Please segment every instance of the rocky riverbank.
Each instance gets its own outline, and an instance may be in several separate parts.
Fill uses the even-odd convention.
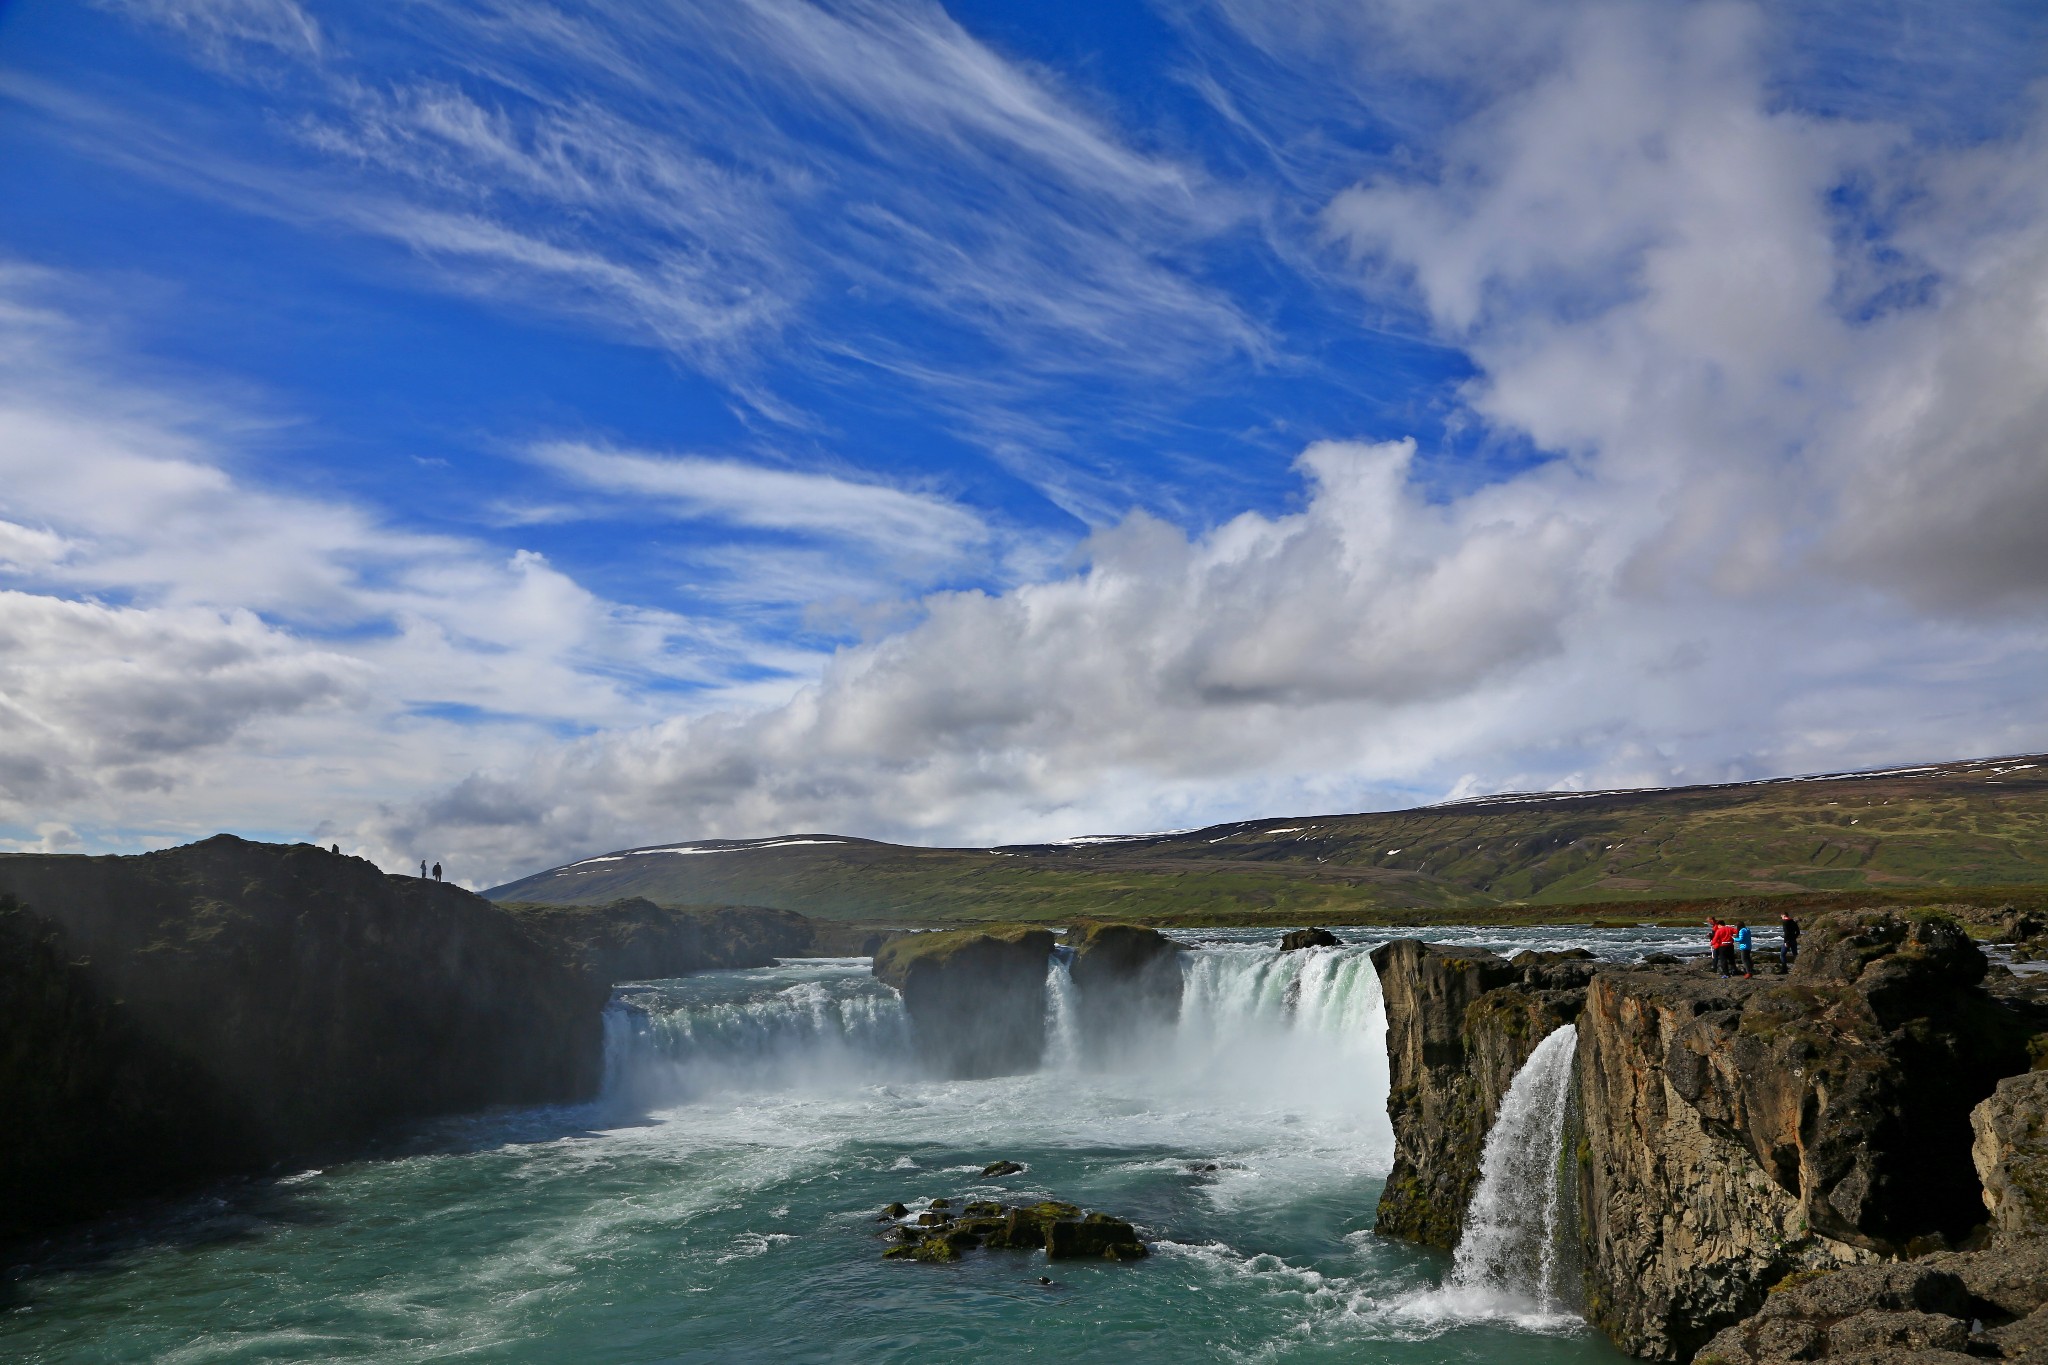
[[[1832,915],[1811,927],[1806,956],[1790,976],[1724,981],[1695,966],[1604,968],[1525,956],[1512,963],[1485,954],[1402,941],[1376,951],[1387,1006],[1397,1160],[1380,1207],[1381,1232],[1446,1247],[1457,1240],[1488,1131],[1516,1071],[1542,1037],[1565,1022],[1577,1022],[1576,1115],[1566,1154],[1577,1189],[1575,1239],[1584,1266],[1584,1312],[1626,1350],[1655,1359],[1680,1360],[1763,1307],[1772,1286],[1839,1267],[1890,1264],[1981,1239],[1987,1191],[2010,1208],[2039,1177],[2025,1159],[2005,1155],[1988,1168],[1971,1148],[2020,1151],[2013,1118],[1972,1130],[1972,1112],[2039,1054],[2040,1010],[2002,978],[1987,989],[1985,956],[1948,916],[1873,911]]]

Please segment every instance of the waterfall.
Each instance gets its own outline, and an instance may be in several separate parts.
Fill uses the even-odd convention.
[[[721,973],[621,989],[605,1012],[605,1095],[611,1101],[642,1105],[677,1103],[711,1092],[828,1089],[905,1078],[915,1073],[909,1023],[898,996],[868,976],[865,963]]]
[[[1386,1027],[1378,980],[1365,945],[1281,953],[1272,944],[1198,946],[1182,955],[1179,1019],[1165,1027],[1085,1009],[1070,971],[1071,953],[1055,950],[1046,967],[1044,1072],[1076,1077],[1085,1071],[1119,1074],[1165,1102],[1210,1104],[1219,1099],[1293,1122],[1293,1116],[1330,1115],[1359,1135],[1358,1154],[1369,1166],[1391,1160],[1392,1138],[1385,1111],[1387,1084]],[[657,1107],[687,1102],[712,1094],[835,1090],[921,1078],[907,1014],[895,992],[872,978],[863,959],[798,963],[621,987],[605,1015],[605,1096],[621,1106]],[[1109,1047],[1086,1047],[1090,1027],[1114,1030]]]
[[[1370,1163],[1391,1162],[1394,1139],[1385,1110],[1389,1083],[1385,1013],[1378,978],[1365,945],[1283,952],[1267,945],[1200,948],[1184,957],[1181,1018],[1165,1065],[1206,1086],[1228,1090],[1245,1102],[1290,1113],[1319,1112],[1353,1121],[1362,1132],[1359,1154]]]
[[[1576,1039],[1576,1027],[1566,1024],[1543,1039],[1516,1074],[1483,1149],[1480,1180],[1469,1207],[1447,1288],[1477,1309],[1512,1312],[1533,1308],[1544,1315],[1564,1313],[1567,1287],[1561,1283],[1560,1231],[1568,1190],[1569,1167],[1563,1147],[1572,1084]]]
[[[1076,988],[1071,975],[1072,949],[1055,948],[1048,966],[1046,989],[1046,1041],[1041,1068],[1050,1071],[1071,1071],[1080,1064],[1080,1024],[1077,1012]]]

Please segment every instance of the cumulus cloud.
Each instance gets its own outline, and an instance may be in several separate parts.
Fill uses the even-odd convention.
[[[21,382],[0,395],[0,438],[21,475],[0,491],[0,549],[33,639],[79,641],[82,674],[8,673],[21,763],[0,779],[41,797],[40,824],[164,809],[152,782],[226,784],[252,772],[357,848],[402,865],[424,849],[478,881],[637,841],[820,829],[934,840],[1015,839],[1535,786],[1722,780],[1859,763],[2037,748],[2048,725],[2048,564],[2035,529],[2048,512],[2048,173],[2040,115],[1967,137],[1785,97],[1771,12],[1745,3],[1228,4],[1218,20],[1411,140],[1308,208],[1363,308],[1404,317],[1472,362],[1460,416],[1528,456],[1509,468],[1446,469],[1411,440],[1313,443],[1299,457],[1297,502],[1194,529],[1133,512],[1090,538],[1080,562],[1002,591],[938,591],[876,637],[785,669],[808,683],[748,694],[720,671],[765,652],[727,627],[602,600],[540,556],[393,531],[359,509],[313,506],[237,479],[207,433],[179,414]],[[1234,202],[1167,160],[1135,156],[1041,83],[999,63],[936,10],[761,4],[666,13],[653,34],[671,54],[695,35],[817,92],[874,168],[938,157],[977,176],[1029,164],[972,216],[921,193],[846,215],[844,229],[917,248],[841,259],[854,282],[930,303],[1033,364],[1186,375],[1191,355],[1260,349],[1237,306],[1158,263],[1162,242],[1227,221]],[[421,218],[388,217],[433,250],[589,282],[589,293],[674,322],[689,353],[728,320],[745,333],[774,328],[813,281],[787,212],[844,161],[765,156],[727,174],[702,148],[612,125],[598,98],[519,103],[423,89],[346,98],[298,135],[380,171]],[[534,456],[583,492],[838,546],[915,540],[945,557],[989,553],[986,528],[939,497],[874,481],[565,441]],[[645,74],[620,34],[648,30],[601,5],[575,19],[507,4],[479,32],[502,91],[538,41],[602,69],[612,97]],[[551,237],[565,204],[643,214],[655,227],[601,241]],[[1399,112],[1374,105],[1389,62],[1430,90]],[[431,728],[454,708],[525,718],[527,725]],[[695,97],[759,112],[713,71]],[[153,689],[179,669],[199,675],[186,705]],[[790,568],[792,584],[830,578],[831,555]],[[515,193],[549,213],[494,216]]]
[[[780,666],[799,677],[815,673],[820,661],[795,646],[752,640],[741,627],[603,599],[535,551],[395,528],[371,509],[279,490],[247,475],[247,446],[275,438],[265,425],[211,400],[175,396],[135,377],[121,346],[75,319],[79,280],[13,266],[0,269],[0,823],[59,824],[116,843],[137,833],[204,834],[222,826],[286,834],[521,753],[541,738],[597,726],[636,726],[673,713],[679,696],[751,700]]]
[[[828,828],[924,837],[1007,838],[1241,814],[1275,802],[1340,804],[1521,786],[1717,780],[1921,755],[2010,751],[2040,742],[2044,569],[2038,527],[2048,491],[2042,304],[2048,269],[2040,122],[1966,149],[1872,118],[1852,120],[1793,107],[1773,89],[1767,16],[1751,5],[1643,6],[1594,3],[1536,7],[1468,5],[1442,24],[1392,4],[1370,12],[1416,67],[1451,88],[1443,132],[1404,170],[1383,169],[1332,200],[1322,221],[1379,307],[1408,305],[1476,364],[1464,397],[1474,418],[1541,451],[1533,466],[1449,497],[1428,495],[1409,444],[1316,445],[1301,457],[1307,501],[1293,516],[1246,515],[1199,536],[1138,515],[1092,540],[1085,569],[998,595],[940,594],[914,628],[840,655],[817,684],[786,705],[596,736],[380,817],[374,836],[403,843],[431,832],[521,867],[634,839]],[[1279,53],[1301,32],[1249,3],[1237,15]],[[1481,62],[1481,32],[1512,60]]]

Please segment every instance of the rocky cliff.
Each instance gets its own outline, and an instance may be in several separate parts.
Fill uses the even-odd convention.
[[[1101,1062],[1139,1046],[1178,1020],[1182,997],[1181,947],[1155,929],[1118,923],[1084,922],[1067,929],[1063,942],[1073,950],[1069,971],[1074,986],[1077,1020],[1083,1056]]]
[[[495,1105],[577,1100],[595,1090],[601,1067],[600,1013],[608,988],[530,938],[490,902],[448,885],[386,876],[368,863],[304,845],[268,845],[222,836],[189,846],[135,857],[0,855],[0,1088],[10,1111],[0,1137],[0,1235],[14,1235],[179,1184],[353,1146],[390,1124]]]
[[[999,926],[990,928],[900,935],[883,943],[874,954],[872,974],[901,993],[922,1060],[940,1075],[962,1078],[1002,1075],[1035,1069],[1043,1056],[1046,970],[1055,939],[1049,930],[1026,926]]]
[[[527,934],[556,955],[607,983],[675,977],[706,969],[759,967],[810,951],[817,936],[814,923],[796,912],[752,907],[662,907],[637,897],[598,906],[504,904],[503,908]]]
[[[1581,1104],[1587,1136],[1579,1155],[1586,1240],[1588,1316],[1625,1348],[1648,1357],[1684,1358],[1724,1327],[1756,1311],[1769,1287],[1793,1273],[1946,1246],[1983,1219],[1969,1113],[2005,1076],[2026,1067],[2028,1025],[1982,989],[1984,955],[1946,916],[1865,912],[1829,917],[1810,929],[1807,954],[1791,976],[1725,980],[1673,970],[1615,971],[1594,978],[1580,1023]]]
[[[1511,962],[1483,950],[1396,940],[1372,952],[1386,1007],[1390,1072],[1389,1112],[1396,1140],[1395,1161],[1378,1205],[1376,1228],[1380,1233],[1447,1249],[1455,1245],[1477,1180],[1484,1141],[1514,1076],[1544,1035],[1577,1018],[1594,965],[1586,954],[1520,954]]]
[[[1835,1360],[1870,1365],[1933,1365],[1981,1360],[2048,1361],[2048,1191],[2040,1184],[2048,1168],[2048,1071],[2007,1078],[1971,1115],[1977,1138],[1972,1154],[1989,1214],[1988,1244],[1974,1250],[1933,1254],[1910,1262],[1857,1267],[1790,1279],[1775,1287],[1754,1317],[1721,1332],[1694,1358],[1698,1365],[1790,1365],[1794,1361]]]
[[[1511,962],[1476,951],[1398,941],[1374,952],[1387,1005],[1396,1160],[1380,1204],[1379,1231],[1447,1248],[1458,1239],[1486,1137],[1513,1077],[1543,1035],[1566,1021],[1578,1024],[1575,1124],[1567,1152],[1579,1186],[1576,1229],[1587,1316],[1629,1352],[1656,1359],[1684,1359],[1725,1329],[1758,1312],[1771,1289],[1843,1267],[1878,1266],[1964,1244],[1990,1212],[2031,1226],[2041,1168],[2027,1155],[2041,1122],[2033,1080],[2007,1080],[2041,1056],[2042,1005],[2002,970],[1986,990],[1986,957],[1946,914],[1883,911],[1831,915],[1810,926],[1805,957],[1790,976],[1721,980],[1698,965],[1611,967],[1525,955]],[[1894,1286],[1874,1292],[1895,1313],[1935,1291]],[[1956,1338],[1953,1325],[1925,1325],[1925,1350]],[[1869,1322],[1871,1350],[1889,1338]],[[1900,1321],[1897,1342],[1919,1339]]]

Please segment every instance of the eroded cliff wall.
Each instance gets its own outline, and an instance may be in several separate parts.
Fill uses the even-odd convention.
[[[268,845],[222,836],[195,845],[134,857],[0,856],[0,939],[0,1088],[10,1111],[0,1134],[0,1235],[15,1235],[185,1182],[357,1144],[388,1125],[487,1106],[577,1100],[595,1091],[601,1072],[601,1011],[608,987],[531,940],[495,905],[450,885],[386,876],[368,863],[304,845]]]
[[[1458,1241],[1485,1140],[1514,1076],[1542,1036],[1565,1021],[1578,1023],[1577,1127],[1569,1153],[1577,1178],[1586,1315],[1629,1352],[1655,1359],[1684,1360],[1717,1333],[1753,1314],[1787,1276],[1934,1252],[1968,1237],[1986,1215],[1978,1170],[1984,1150],[2021,1150],[2030,1139],[2031,1109],[2016,1103],[1977,1110],[2003,1078],[2026,1071],[2040,1020],[2007,988],[1985,990],[1986,958],[1955,921],[1941,914],[1876,911],[1831,915],[1809,927],[1806,956],[1790,976],[1720,980],[1700,965],[1616,968],[1397,941],[1374,953],[1387,1005],[1396,1161],[1380,1205],[1379,1231],[1445,1248]],[[2037,1179],[2023,1158],[2000,1158],[1993,1212],[2021,1206],[2019,1188]]]
[[[1581,1104],[1586,1135],[1579,1157],[1586,1248],[1588,1316],[1627,1350],[1653,1358],[1684,1359],[1723,1328],[1757,1311],[1770,1287],[1791,1273],[1939,1249],[1983,1221],[1981,1193],[1971,1155],[1970,1111],[2007,1075],[2026,1067],[2027,1025],[1981,988],[1985,958],[1958,925],[1943,916],[1867,912],[1830,916],[1810,929],[1807,954],[1791,976],[1722,980],[1684,969],[1607,971],[1593,979],[1580,1023]]]

